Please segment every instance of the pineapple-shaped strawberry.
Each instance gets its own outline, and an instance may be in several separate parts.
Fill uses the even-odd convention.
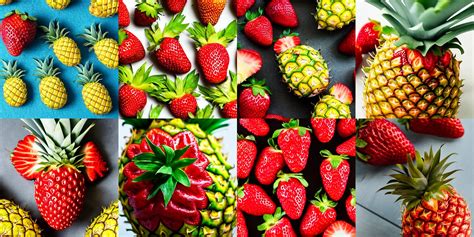
[[[61,28],[58,21],[55,20],[50,22],[48,27],[44,26],[39,27],[46,33],[43,37],[50,45],[53,49],[56,56],[64,65],[69,66],[74,66],[80,63],[81,59],[81,54],[79,49],[76,43],[72,38],[68,37],[69,31],[65,28]]]
[[[21,69],[17,68],[17,61],[12,61],[6,62],[2,60],[3,67],[0,71],[0,75],[5,81],[3,88],[3,93],[5,101],[11,106],[15,107],[19,107],[26,103],[27,99],[27,87],[25,83],[22,78],[23,78],[25,71]]]
[[[70,4],[71,0],[46,0],[46,3],[52,8],[57,10],[61,10],[66,8]]]
[[[89,8],[89,12],[93,15],[97,17],[105,18],[106,17],[110,17],[114,15],[118,12],[118,7],[119,3],[118,0],[91,0],[91,2]]]
[[[54,67],[53,59],[52,57],[48,57],[43,60],[35,59],[37,67],[37,75],[41,81],[39,85],[40,95],[41,99],[44,104],[50,108],[55,109],[59,109],[63,107],[67,103],[68,95],[64,84],[62,80],[58,76],[60,73],[59,69]]]
[[[119,46],[116,40],[106,37],[108,33],[107,31],[102,31],[100,24],[94,24],[87,28],[86,27],[85,33],[80,36],[86,40],[85,46],[90,47],[90,50],[94,50],[95,53],[99,61],[109,68],[117,68],[119,64],[119,60],[118,51]]]
[[[204,98],[214,104],[218,105],[221,110],[221,112],[225,118],[237,118],[237,75],[233,72],[229,72],[230,76],[226,81],[219,85],[215,87],[207,87],[199,85],[199,89]]]
[[[79,64],[76,68],[79,72],[79,78],[78,82],[83,85],[82,93],[82,97],[85,105],[88,110],[95,114],[101,115],[109,113],[112,109],[112,100],[108,91],[106,87],[100,82],[102,79],[102,74],[95,72],[93,64],[86,62],[85,65]]]

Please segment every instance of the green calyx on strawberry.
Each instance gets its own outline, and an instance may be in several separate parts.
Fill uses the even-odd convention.
[[[327,158],[321,163],[320,170],[320,174],[322,178],[323,187],[331,199],[337,201],[341,199],[345,191],[350,172],[350,165],[346,160],[350,158],[345,155],[333,155],[330,151],[326,150],[320,151],[321,156]]]
[[[301,44],[301,40],[298,33],[294,32],[292,33],[290,29],[286,29],[280,36],[279,39],[275,42],[274,47],[274,52],[278,55],[281,53],[285,52],[285,51]]]
[[[310,135],[311,129],[304,127],[299,126],[299,120],[294,119],[289,121],[291,122],[281,124],[283,125],[283,129],[279,129],[274,132],[271,139],[277,139],[278,145],[282,151],[285,161],[289,169],[293,172],[300,172],[306,167],[307,161],[309,154],[309,150],[311,142],[311,137]]]
[[[6,48],[10,55],[15,56],[19,56],[23,51],[25,47],[33,41],[36,35],[37,29],[37,19],[34,17],[16,10],[14,10],[6,14],[0,25],[0,34],[4,43]]]
[[[260,7],[256,12],[247,11],[246,16],[247,22],[244,27],[244,32],[247,37],[255,43],[262,46],[271,46],[273,42],[273,28],[271,23],[269,19],[265,16],[263,16],[263,11]]]
[[[282,212],[281,208],[280,207],[276,208],[274,215],[270,214],[263,215],[264,223],[258,226],[257,229],[260,231],[265,231],[265,236],[269,235],[270,236],[280,236],[285,233],[282,228],[290,228],[291,230],[292,236],[294,236],[294,232],[288,219],[284,218],[286,212]],[[281,235],[276,235],[278,233]]]
[[[296,173],[286,174],[280,171],[278,174],[278,178],[275,182],[273,186],[274,192],[276,192],[278,198],[281,204],[283,209],[287,214],[290,219],[296,220],[300,218],[303,212],[305,206],[306,200],[306,187],[308,186],[308,182],[304,178],[301,173]]]
[[[139,25],[140,26],[149,26],[159,18],[163,11],[163,7],[159,4],[157,0],[138,0],[136,6],[135,10],[134,19],[135,24]]]
[[[270,106],[271,101],[270,98],[271,92],[269,88],[264,84],[266,83],[264,79],[258,80],[254,78],[250,78],[249,82],[242,85],[245,89],[240,93],[239,98],[239,113],[242,118],[264,118]]]
[[[237,75],[233,72],[229,72],[229,76],[226,81],[220,84],[215,87],[207,87],[198,85],[200,92],[204,97],[207,100],[214,104],[218,105],[221,111],[225,118],[237,118]]]
[[[319,209],[321,213],[325,213],[328,209],[336,207],[337,203],[328,199],[327,194],[323,192],[322,193],[322,189],[319,189],[315,194],[314,198],[316,199],[314,200],[313,201],[312,199],[311,204],[315,206]]]
[[[328,199],[326,193],[322,193],[322,189],[319,189],[314,196],[316,200],[312,200],[310,205],[307,209],[301,221],[300,228],[300,233],[305,236],[315,236],[323,233],[326,228],[333,223],[336,219],[337,214],[335,208],[337,203]]]

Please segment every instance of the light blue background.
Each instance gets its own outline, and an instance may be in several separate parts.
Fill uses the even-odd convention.
[[[101,81],[108,89],[113,101],[113,109],[109,114],[101,116],[96,115],[87,110],[83,102],[81,93],[82,87],[77,81],[77,70],[73,67],[68,67],[59,62],[55,56],[52,49],[40,37],[44,33],[38,29],[36,39],[23,52],[20,56],[16,57],[11,56],[7,51],[2,41],[0,44],[0,58],[4,60],[18,60],[19,67],[27,71],[24,79],[28,88],[28,100],[26,104],[21,107],[17,108],[10,107],[5,101],[3,97],[3,89],[1,89],[0,98],[0,118],[7,118],[116,118],[118,115],[118,107],[117,103],[118,93],[118,72],[107,68],[97,60],[95,53],[89,51],[87,47],[83,46],[84,40],[77,36],[83,33],[85,28],[90,26],[93,23],[102,23],[102,30],[107,30],[110,36],[117,40],[117,33],[118,29],[117,16],[110,18],[99,18],[95,17],[89,13],[88,9],[90,1],[86,0],[72,0],[71,4],[65,9],[60,11],[52,9],[47,5],[45,0],[15,0],[12,4],[4,6],[0,6],[0,16],[3,21],[5,14],[16,8],[22,12],[27,12],[31,15],[37,17],[39,25],[48,25],[51,20],[58,19],[62,27],[66,27],[70,32],[69,36],[73,38],[78,44],[80,48],[82,59],[81,63],[85,63],[88,60],[94,64],[94,69],[103,74],[103,80]],[[53,56],[55,64],[61,71],[60,77],[65,84],[68,94],[68,102],[62,109],[56,110],[50,109],[41,102],[39,91],[39,79],[35,75],[36,64],[32,58],[39,58],[43,59],[49,56]],[[2,88],[5,80],[0,80],[0,85]]]

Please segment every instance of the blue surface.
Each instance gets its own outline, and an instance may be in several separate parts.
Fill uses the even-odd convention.
[[[82,86],[76,82],[77,78],[77,70],[73,67],[68,67],[59,62],[54,55],[52,48],[40,37],[44,33],[38,29],[36,39],[23,52],[20,56],[16,57],[11,56],[7,51],[2,41],[0,44],[0,58],[4,60],[18,60],[19,67],[26,70],[26,74],[24,78],[28,88],[28,100],[26,104],[21,107],[17,108],[10,107],[5,101],[3,97],[3,90],[1,90],[0,109],[0,118],[103,118],[116,118],[118,115],[118,106],[117,101],[118,95],[118,71],[109,69],[99,62],[96,57],[94,52],[89,52],[88,48],[83,46],[84,40],[77,36],[83,33],[85,28],[89,26],[93,23],[102,23],[102,30],[107,30],[110,36],[117,40],[117,33],[118,29],[117,16],[110,18],[99,18],[95,17],[89,13],[88,8],[90,1],[82,0],[73,0],[69,6],[65,9],[60,11],[52,9],[46,4],[45,0],[15,0],[12,4],[4,6],[0,6],[0,16],[2,20],[4,15],[14,9],[18,9],[22,12],[27,12],[31,15],[37,17],[39,25],[48,25],[51,20],[58,19],[62,27],[66,27],[70,32],[69,36],[73,38],[78,44],[80,48],[82,59],[81,63],[85,63],[88,60],[94,64],[95,70],[103,74],[103,78],[102,82],[108,89],[113,101],[113,109],[109,114],[101,116],[96,115],[87,110],[83,102],[81,92]],[[65,84],[68,92],[68,102],[62,109],[56,110],[52,110],[42,103],[39,93],[39,79],[35,75],[36,64],[32,58],[39,58],[43,59],[52,55],[55,61],[55,66],[59,68],[61,72],[60,77]],[[0,85],[2,88],[4,83],[2,79]]]

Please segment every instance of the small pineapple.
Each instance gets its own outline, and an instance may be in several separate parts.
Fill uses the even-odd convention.
[[[0,5],[7,5],[13,2],[11,1],[13,0],[0,0]]]
[[[52,8],[57,10],[61,10],[64,9],[70,4],[71,0],[46,0],[46,3]]]
[[[83,100],[88,110],[95,114],[101,115],[106,114],[110,112],[112,108],[112,100],[109,93],[107,89],[104,85],[100,83],[102,76],[99,72],[94,72],[93,64],[92,64],[88,62],[84,65],[80,64],[76,67],[79,72],[79,83],[83,85],[82,94]]]
[[[84,237],[93,237],[97,236],[108,237],[114,237],[118,236],[118,220],[119,212],[118,201],[114,201],[109,207],[105,208],[99,216],[95,218],[91,224],[87,227]]]
[[[39,227],[27,211],[24,210],[13,202],[9,200],[4,199],[0,199],[0,236],[16,236],[37,237],[41,237],[41,231]]]
[[[50,21],[49,26],[50,27],[42,26],[39,27],[46,33],[43,37],[49,43],[60,62],[67,66],[74,66],[80,63],[81,59],[81,54],[79,49],[75,41],[68,36],[69,32],[66,28],[61,28],[58,21]]]
[[[3,67],[0,71],[0,76],[6,80],[3,89],[4,98],[7,103],[11,106],[15,107],[19,107],[26,103],[27,99],[27,88],[25,83],[22,78],[25,71],[17,68],[17,61],[10,62],[6,62],[2,60]]]
[[[110,17],[114,15],[118,12],[118,4],[119,6],[118,0],[91,0],[91,2],[89,8],[89,12],[93,15],[97,17],[105,18],[106,17]]]
[[[108,33],[107,31],[102,31],[100,24],[94,24],[87,28],[85,33],[80,36],[87,41],[84,45],[91,48],[89,49],[94,51],[99,61],[109,68],[117,68],[119,64],[118,50],[119,46],[116,40],[106,37]]]
[[[329,91],[329,95],[325,95],[318,101],[314,107],[314,112],[312,116],[314,118],[330,118],[334,119],[351,118],[351,113],[349,105],[353,102],[353,97],[352,93],[348,87],[341,83],[336,83]]]
[[[331,31],[333,30],[340,29],[354,21],[356,16],[356,0],[319,0],[316,11],[315,18],[318,24],[318,29],[323,29]]]
[[[39,87],[40,91],[40,96],[43,103],[50,108],[55,109],[59,109],[63,107],[67,102],[68,97],[66,89],[64,84],[62,80],[57,76],[60,74],[59,69],[54,67],[53,61],[53,57],[48,57],[43,60],[35,59],[37,66],[37,75],[41,80]]]

